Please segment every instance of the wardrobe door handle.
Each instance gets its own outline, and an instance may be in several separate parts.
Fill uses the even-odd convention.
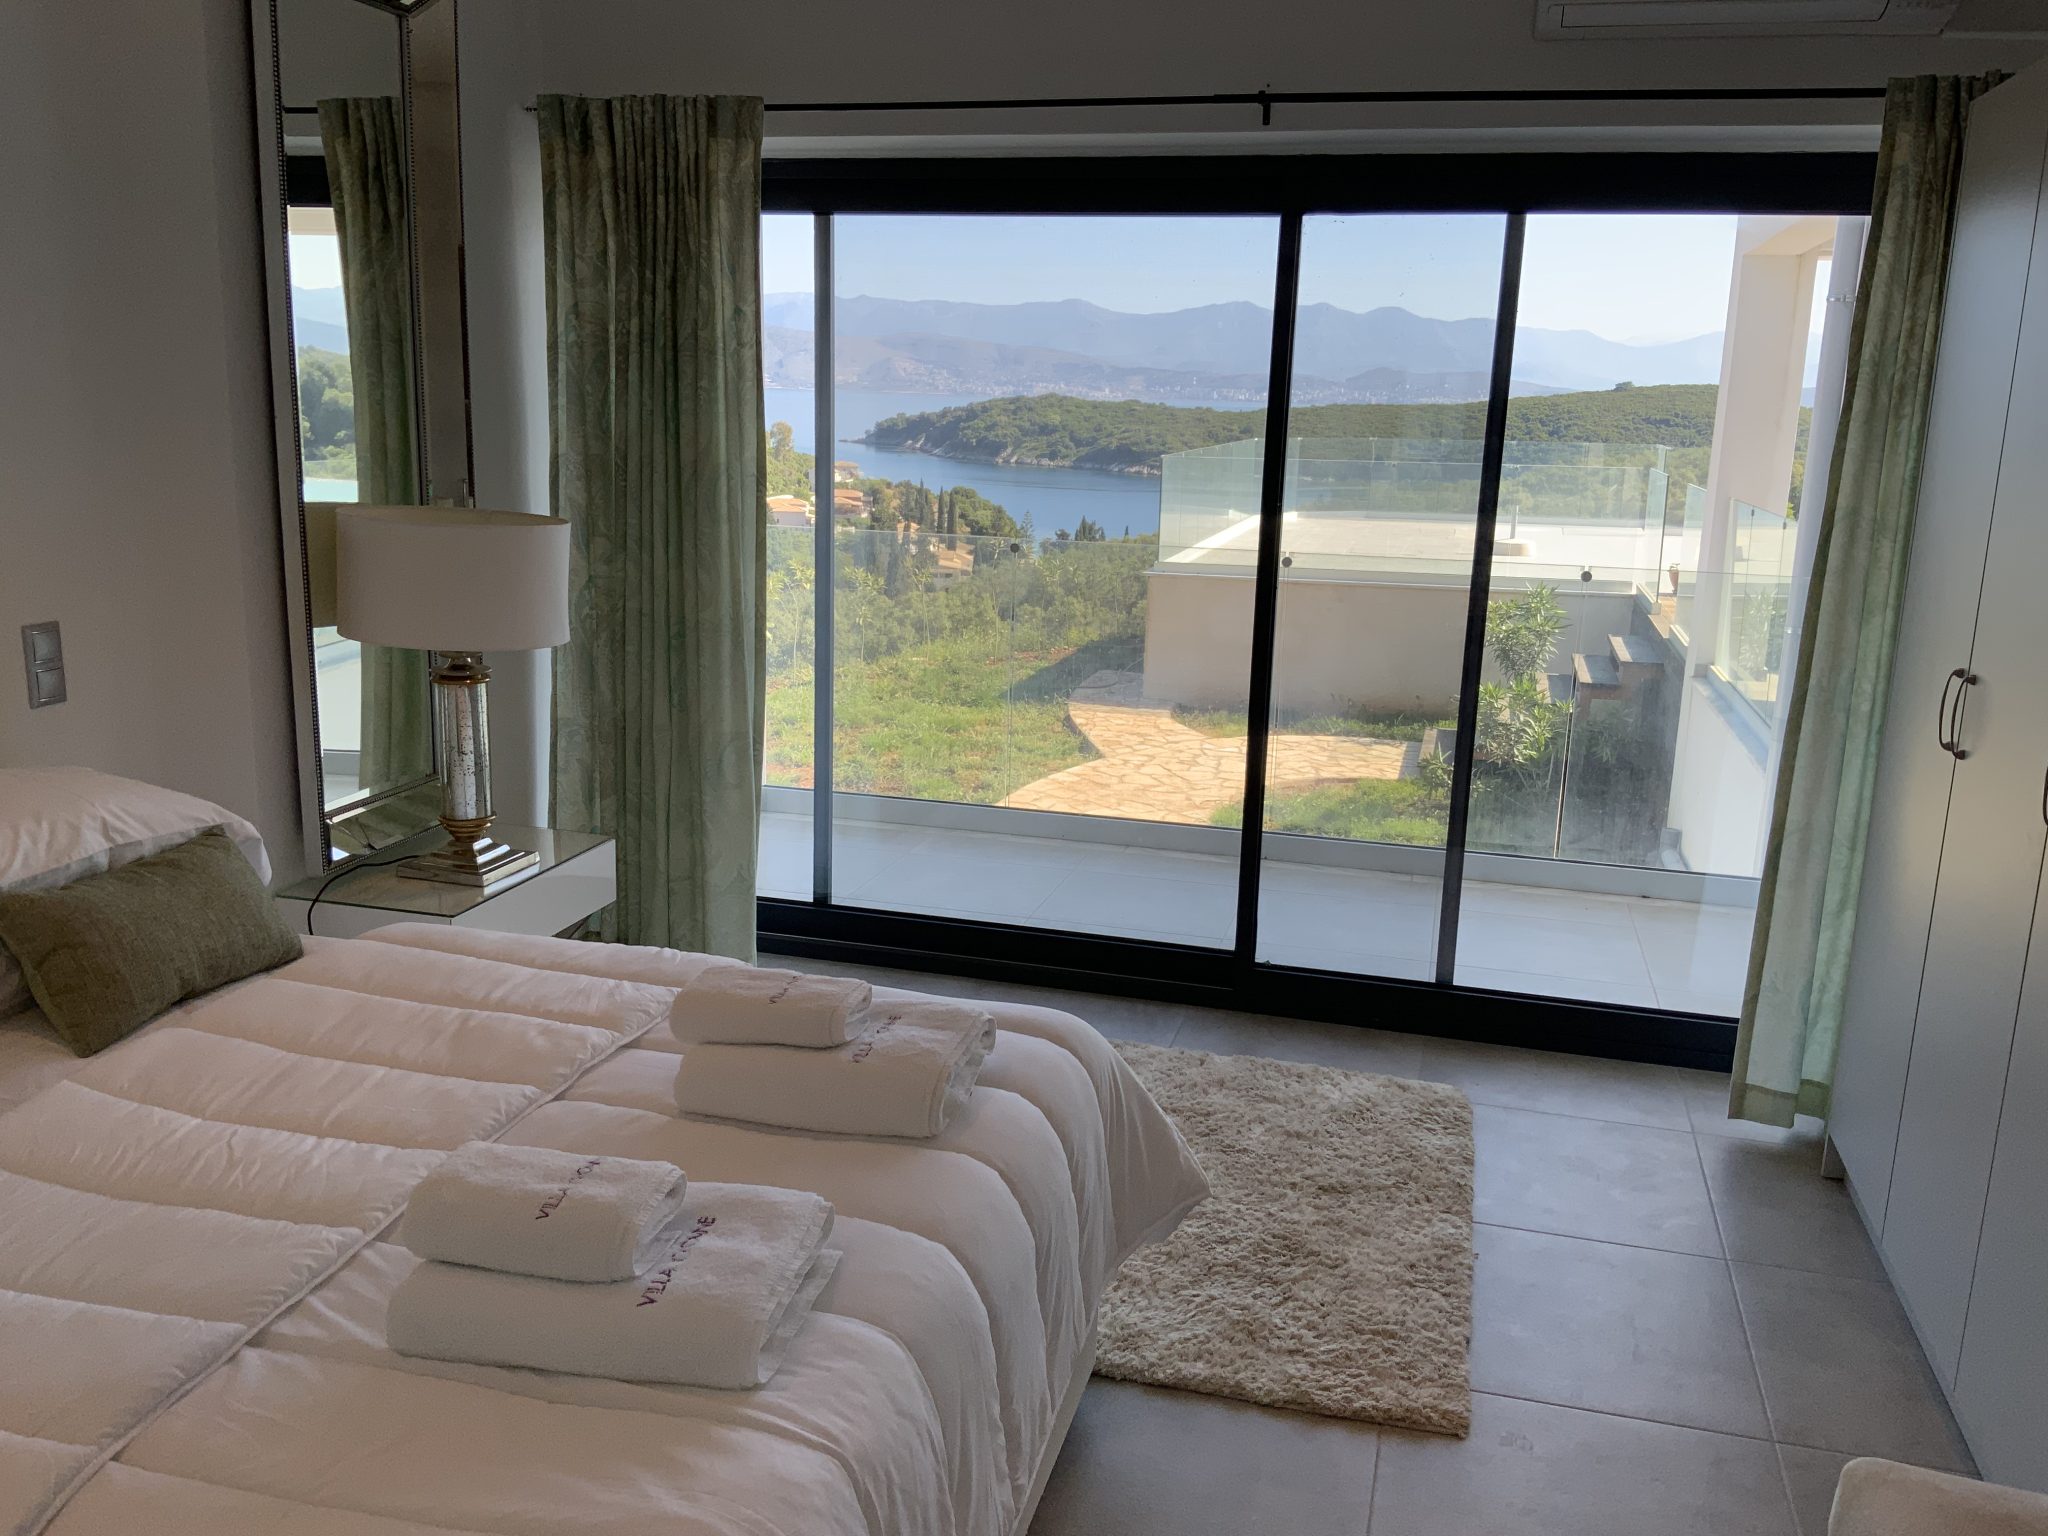
[[[1969,754],[1960,744],[1960,726],[1963,715],[1968,690],[1979,681],[1979,676],[1959,668],[1960,686],[1956,689],[1948,723],[1949,749],[1953,757],[1958,761],[1964,760]]]
[[[1956,668],[1945,679],[1937,715],[1937,740],[1942,749],[1954,753],[1955,745],[1947,733],[1947,724],[1950,712],[1950,696],[1957,682],[1966,676],[1966,668]]]

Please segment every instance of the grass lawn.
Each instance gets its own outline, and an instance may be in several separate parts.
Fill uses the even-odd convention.
[[[1416,780],[1365,780],[1272,796],[1267,803],[1267,830],[1382,843],[1442,847],[1446,837],[1446,816],[1441,802]],[[1555,783],[1540,779],[1482,783],[1474,801],[1469,845],[1473,850],[1551,856],[1555,850],[1557,791]],[[1211,818],[1213,824],[1234,828],[1242,826],[1242,804],[1221,807]],[[1607,862],[1636,862],[1607,850],[1573,849],[1566,856],[1591,857]]]
[[[834,688],[835,785],[837,789],[972,804],[996,804],[1019,787],[1095,756],[1066,720],[1067,672],[1095,669],[1090,647],[1036,653],[995,651],[968,635],[862,664],[856,656],[842,656]],[[767,696],[767,783],[808,787],[812,782],[812,685],[807,671],[772,679]]]
[[[1445,836],[1445,814],[1440,803],[1416,780],[1372,780],[1274,795],[1266,803],[1267,830],[1356,840],[1423,846],[1442,846]],[[1210,818],[1215,826],[1242,827],[1242,803],[1221,807]]]

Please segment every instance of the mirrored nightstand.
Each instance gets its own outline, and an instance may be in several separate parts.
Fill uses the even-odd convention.
[[[312,876],[276,893],[285,916],[297,931],[327,937],[353,937],[394,922],[421,921],[532,935],[557,935],[612,903],[617,895],[615,841],[605,836],[493,823],[492,834],[516,847],[536,850],[540,861],[534,869],[482,889],[406,877],[381,864],[432,850],[446,839],[439,827],[385,847],[336,879],[327,875]]]

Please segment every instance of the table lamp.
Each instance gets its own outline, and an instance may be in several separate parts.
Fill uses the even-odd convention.
[[[337,512],[336,565],[336,625],[344,636],[368,644],[439,653],[431,672],[446,846],[395,865],[399,874],[479,888],[535,866],[539,855],[492,840],[486,686],[489,675],[482,652],[552,648],[568,641],[569,524],[562,519],[482,509],[356,505]]]

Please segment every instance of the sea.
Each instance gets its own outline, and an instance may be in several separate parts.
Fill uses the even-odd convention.
[[[913,452],[881,450],[856,441],[878,420],[898,414],[931,411],[987,397],[842,390],[835,395],[834,458],[858,463],[862,476],[923,483],[934,492],[966,485],[1001,506],[1043,538],[1076,526],[1084,516],[1098,523],[1110,538],[1158,532],[1160,478],[1080,469],[970,463]],[[804,452],[816,452],[814,397],[811,390],[771,388],[766,391],[767,421],[790,423],[795,447]],[[308,478],[305,489],[308,500],[353,502],[357,497],[354,480]]]
[[[1158,532],[1160,478],[1089,470],[972,463],[913,452],[881,450],[856,441],[877,421],[896,414],[931,411],[987,397],[844,390],[835,392],[833,458],[858,463],[862,476],[922,483],[935,492],[965,485],[997,503],[1043,538],[1076,526],[1083,517],[1092,519],[1112,538]],[[770,387],[766,392],[767,421],[791,424],[794,444],[802,452],[816,452],[814,398],[811,390]]]

